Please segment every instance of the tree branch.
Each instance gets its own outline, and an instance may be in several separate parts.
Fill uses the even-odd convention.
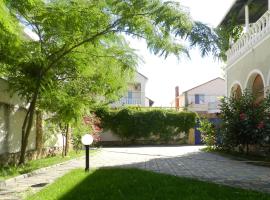
[[[52,67],[64,57],[75,49],[81,46],[86,43],[90,42],[94,40],[98,37],[102,35],[104,35],[110,32],[112,32],[117,31],[112,29],[114,27],[118,24],[120,20],[116,20],[113,24],[109,25],[107,28],[102,31],[97,33],[89,38],[86,39],[74,45],[65,51],[50,63],[43,73],[45,73]]]

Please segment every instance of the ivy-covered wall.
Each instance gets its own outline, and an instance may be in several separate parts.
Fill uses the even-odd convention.
[[[193,128],[195,126],[195,122],[196,114],[189,112],[179,112],[171,110],[167,110],[159,109],[150,110],[130,108],[126,108],[118,110],[98,109],[95,112],[96,116],[100,118],[101,123],[100,125],[103,130],[106,131],[110,130],[116,135],[123,140],[128,140],[135,141],[142,138],[146,139],[154,138],[157,140],[167,142],[173,139],[181,133],[188,133],[189,129]]]

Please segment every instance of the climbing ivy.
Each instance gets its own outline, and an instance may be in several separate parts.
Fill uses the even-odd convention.
[[[118,110],[100,109],[95,110],[95,115],[101,119],[101,127],[106,130],[111,130],[122,139],[126,139],[135,140],[139,138],[148,138],[154,136],[164,141],[168,141],[180,133],[183,132],[188,133],[189,129],[195,127],[195,113],[187,112],[179,112],[171,110],[158,109],[150,110],[127,108]]]

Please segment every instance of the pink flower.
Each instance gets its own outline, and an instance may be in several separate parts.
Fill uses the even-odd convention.
[[[241,113],[240,116],[240,120],[245,120],[246,118],[246,114],[245,113]]]
[[[258,129],[263,129],[264,127],[264,122],[262,120],[257,126]]]
[[[255,102],[253,105],[255,106],[253,107],[257,107],[261,104]]]

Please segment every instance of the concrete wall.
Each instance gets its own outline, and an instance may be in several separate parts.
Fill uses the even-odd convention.
[[[110,130],[106,131],[105,131],[100,134],[100,137],[101,141],[111,142],[116,141],[121,141],[121,137],[120,139],[117,135],[113,134],[114,133]]]
[[[241,87],[242,91],[248,87],[249,83],[248,79],[249,80],[252,75],[256,74],[256,73],[261,75],[263,79],[265,88],[269,86],[270,76],[269,78],[270,72],[270,36],[264,40],[259,43],[253,48],[246,52],[243,56],[238,59],[233,63],[227,66],[226,71],[226,77],[227,85],[226,83],[227,91],[227,95],[230,96],[231,88],[232,88],[234,84],[239,84]]]
[[[21,137],[21,130],[26,111],[24,103],[17,95],[11,97],[8,91],[8,85],[6,81],[0,78],[0,154],[9,153],[15,153],[20,151]],[[33,127],[30,134],[29,139],[28,150],[34,150],[36,145],[35,144],[36,140],[35,139],[35,127]]]

